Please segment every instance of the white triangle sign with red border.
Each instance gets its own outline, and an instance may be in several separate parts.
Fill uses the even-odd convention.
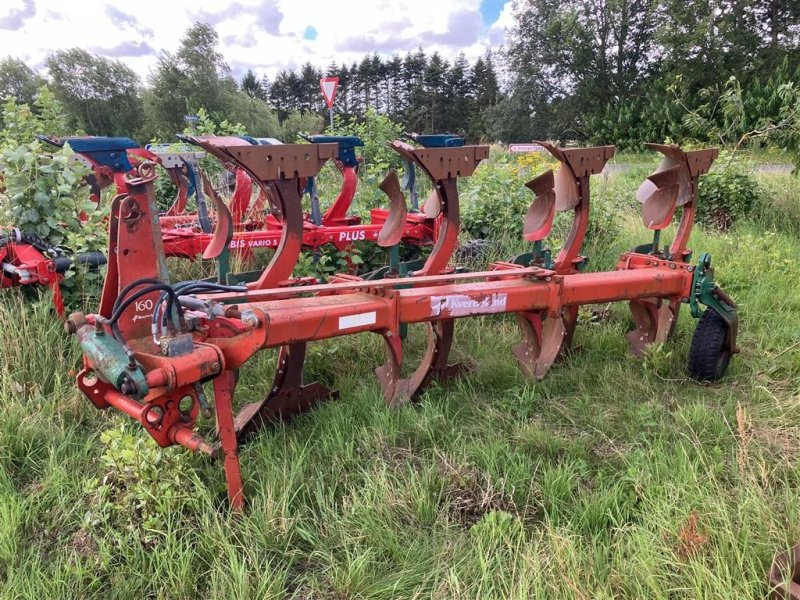
[[[328,107],[331,108],[333,104],[338,86],[339,81],[339,77],[326,77],[321,79],[320,80],[320,87]]]

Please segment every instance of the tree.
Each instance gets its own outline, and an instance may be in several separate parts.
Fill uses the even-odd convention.
[[[430,58],[423,77],[427,111],[425,122],[425,130],[431,132],[435,132],[440,130],[443,124],[446,99],[444,92],[444,87],[446,75],[449,68],[448,62],[441,57],[438,52],[434,52]]]
[[[514,108],[527,112],[531,122],[528,132],[536,136],[587,139],[586,121],[610,104],[624,102],[641,91],[646,85],[657,55],[655,51],[656,0],[589,0],[585,1],[527,0],[518,5],[515,24],[509,32],[509,41],[505,57],[513,78]]]
[[[149,126],[155,134],[170,137],[183,128],[183,115],[194,114],[201,106],[214,115],[224,116],[231,110],[237,90],[229,68],[218,48],[219,36],[211,26],[203,23],[196,23],[185,32],[178,50],[174,55],[164,52],[159,59],[157,68],[150,78],[150,92],[146,98]]]
[[[119,61],[93,55],[79,47],[57,52],[47,58],[46,63],[50,77],[52,90],[60,103],[65,107],[72,127],[93,135],[134,135],[139,131],[143,122],[142,102],[140,88],[141,83],[134,71]]]
[[[0,60],[0,101],[10,96],[14,96],[19,103],[33,104],[38,90],[44,83],[43,78],[21,60],[9,56]]]
[[[456,59],[445,76],[442,96],[444,105],[442,115],[440,129],[444,131],[455,132],[465,135],[468,131],[470,115],[473,109],[472,84],[469,63],[462,52]]]
[[[472,69],[471,80],[474,100],[469,114],[468,133],[470,139],[476,140],[485,139],[490,136],[490,128],[489,124],[491,112],[500,99],[500,91],[497,77],[493,64],[491,52],[487,51],[485,55],[477,59]]]
[[[249,68],[243,77],[240,86],[242,91],[250,97],[259,99],[266,102],[266,94],[261,83],[254,72]]]
[[[403,60],[402,83],[405,100],[405,121],[410,131],[424,131],[425,123],[428,112],[426,93],[424,87],[424,76],[429,60],[421,48],[414,53],[408,53]]]

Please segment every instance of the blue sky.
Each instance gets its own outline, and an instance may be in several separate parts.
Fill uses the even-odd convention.
[[[199,0],[185,1],[141,0],[131,3],[96,0],[67,3],[62,0],[3,0],[0,4],[0,56],[10,55],[23,59],[31,66],[41,69],[47,56],[56,50],[77,47],[124,62],[145,78],[156,63],[160,52],[175,52],[183,31],[197,20],[212,24],[219,34],[223,54],[237,76],[250,68],[262,75],[273,76],[280,69],[298,67],[308,61],[323,67],[334,61],[350,63],[371,52],[387,55],[406,52],[421,47],[429,52],[436,51],[451,60],[462,51],[472,61],[488,49],[498,50],[505,39],[505,29],[512,21],[510,0],[349,0],[345,3],[326,0]]]

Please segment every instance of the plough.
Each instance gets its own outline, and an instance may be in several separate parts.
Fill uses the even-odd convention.
[[[433,379],[446,380],[456,375],[459,367],[448,362],[456,319],[512,313],[520,323],[522,342],[513,350],[526,376],[542,378],[568,346],[576,326],[578,306],[626,300],[636,325],[628,340],[635,354],[668,337],[683,302],[699,320],[691,345],[688,370],[698,380],[720,379],[736,349],[737,316],[734,303],[714,282],[714,271],[705,253],[695,265],[687,248],[696,209],[698,180],[717,156],[717,150],[681,151],[677,146],[652,145],[665,156],[662,166],[645,180],[638,193],[645,226],[653,232],[653,241],[623,254],[612,272],[586,272],[580,252],[589,217],[589,176],[600,173],[615,147],[560,149],[542,143],[560,163],[557,173],[548,171],[527,184],[536,195],[525,217],[524,238],[533,244],[530,253],[479,272],[458,273],[448,267],[459,233],[458,178],[470,176],[488,153],[488,146],[415,147],[397,140],[391,146],[430,178],[435,188],[428,211],[440,220],[435,246],[423,265],[409,276],[370,280],[339,274],[323,285],[287,286],[304,237],[300,202],[303,178],[314,177],[325,162],[337,156],[337,144],[254,146],[217,139],[212,150],[270,190],[281,213],[281,237],[274,257],[257,279],[241,286],[194,281],[169,284],[155,205],[152,167],[145,162],[126,175],[127,195],[116,197],[111,208],[108,255],[110,262],[97,314],[72,313],[65,326],[82,347],[84,364],[76,384],[98,409],[113,407],[138,421],[162,448],[178,444],[223,460],[230,504],[238,511],[245,501],[237,446],[250,434],[275,420],[288,418],[337,393],[302,378],[307,343],[366,331],[378,334],[385,343],[388,358],[375,370],[387,405],[395,406],[416,398]],[[278,348],[278,370],[269,394],[234,414],[233,402],[238,370],[259,351]],[[401,241],[408,213],[397,175],[392,170],[381,186],[391,199],[389,213],[376,239],[388,248]],[[408,376],[403,375],[402,325],[427,323],[428,346],[419,366]],[[544,247],[556,212],[572,212],[572,226],[564,245],[555,253]],[[216,416],[217,439],[204,439],[194,430],[199,413]],[[682,214],[672,243],[660,248],[660,235],[679,207]],[[203,391],[203,383],[213,383],[213,410]]]
[[[230,148],[252,146],[253,140],[247,137],[179,136],[183,141],[196,145],[220,160],[227,169],[237,173],[236,188],[228,210],[222,207],[217,212],[218,226],[213,235],[190,229],[162,229],[165,252],[169,256],[183,256],[189,258],[201,255],[207,258],[218,256],[225,244],[230,252],[246,253],[257,248],[277,248],[282,241],[283,221],[289,219],[289,230],[301,230],[302,246],[316,249],[329,244],[342,251],[359,241],[377,241],[391,211],[380,209],[372,209],[369,223],[362,223],[360,217],[348,213],[356,193],[358,160],[354,149],[364,144],[359,138],[351,136],[313,136],[308,138],[314,144],[336,144],[337,150],[332,158],[342,176],[342,186],[335,200],[325,212],[321,211],[315,183],[316,175],[298,180],[300,197],[307,192],[311,199],[311,211],[304,215],[299,199],[289,203],[290,213],[282,212],[274,199],[276,182],[264,180],[257,181],[261,191],[254,208],[260,219],[243,224],[241,217],[254,209],[249,206],[252,178],[243,176],[245,170],[237,167],[228,154]],[[419,246],[431,245],[436,235],[435,217],[419,212],[406,213],[399,234],[404,243]],[[390,190],[390,201],[404,202],[399,184]],[[395,180],[384,182],[383,186],[394,186]],[[276,152],[281,153],[280,145],[272,145]],[[265,201],[269,201],[270,211],[265,211]]]
[[[125,176],[137,165],[144,161],[156,163],[165,170],[177,189],[176,197],[170,206],[159,218],[163,227],[197,224],[201,230],[211,232],[212,225],[200,183],[199,161],[204,154],[199,152],[175,151],[168,145],[153,145],[143,148],[130,138],[82,136],[62,138],[40,135],[38,139],[60,148],[68,144],[78,158],[92,170],[86,182],[90,185],[90,199],[99,205],[102,190],[113,184],[117,194],[124,194],[128,192]],[[194,195],[197,207],[195,212],[186,212],[187,202]]]
[[[275,146],[282,144],[273,138],[253,138],[249,136],[198,136],[178,135],[179,140],[199,147],[203,152],[177,152],[164,145],[142,148],[128,138],[78,137],[60,139],[40,136],[42,140],[60,147],[67,143],[92,169],[92,199],[99,203],[100,190],[113,182],[118,195],[127,193],[126,175],[144,160],[154,162],[165,169],[178,189],[177,197],[168,210],[159,217],[166,256],[194,259],[197,255],[209,259],[219,256],[223,249],[220,240],[226,238],[228,229],[232,229],[232,236],[227,242],[227,252],[247,253],[257,248],[276,248],[281,240],[282,216],[270,197],[274,194],[269,185],[260,184],[260,192],[253,203],[253,182],[244,170],[237,167],[222,153],[217,150],[217,145],[240,146],[256,145]],[[306,138],[315,143],[337,143],[338,149],[334,161],[342,176],[341,190],[332,205],[322,214],[314,177],[309,177],[303,188],[311,197],[311,212],[303,216],[303,245],[308,248],[318,248],[329,243],[341,251],[358,241],[375,241],[389,214],[388,210],[372,209],[370,223],[362,223],[358,216],[348,214],[357,189],[357,170],[360,160],[356,157],[355,148],[364,144],[359,138],[352,136],[313,136]],[[197,162],[205,151],[214,156],[235,176],[235,188],[227,206],[199,169]],[[418,246],[433,244],[436,229],[435,220],[422,212],[413,212],[407,216],[403,234],[403,241]],[[463,143],[459,137],[430,135],[419,137],[424,143],[435,144],[442,137],[448,144]],[[220,225],[213,234],[215,219],[210,215],[205,200],[206,195],[212,200]],[[195,195],[198,212],[186,212],[187,199]],[[416,190],[413,183],[413,170],[407,167],[412,182],[405,187],[411,190],[413,207]]]
[[[96,268],[106,263],[106,257],[100,252],[90,252],[74,255],[64,249],[53,246],[35,235],[27,235],[15,228],[0,228],[0,289],[21,286],[41,285],[51,289],[54,308],[59,316],[64,316],[64,302],[60,286],[67,271],[73,264]]]

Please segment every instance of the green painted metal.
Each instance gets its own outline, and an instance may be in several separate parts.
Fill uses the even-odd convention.
[[[716,311],[724,320],[729,327],[731,352],[736,352],[736,339],[738,331],[738,316],[735,303],[716,284],[714,280],[714,271],[709,253],[703,253],[700,257],[699,262],[693,273],[692,289],[688,299],[692,316],[697,319],[702,315],[701,304]]]
[[[88,324],[80,327],[76,333],[84,355],[88,357],[94,371],[104,380],[111,384],[119,391],[126,385],[127,394],[137,399],[143,398],[148,393],[148,387],[143,372],[133,358],[129,356],[123,345],[102,329]]]
[[[552,269],[554,265],[551,254],[550,248],[543,246],[543,241],[541,240],[534,242],[532,251],[518,255],[513,258],[511,262],[524,266],[536,265],[546,269]]]

